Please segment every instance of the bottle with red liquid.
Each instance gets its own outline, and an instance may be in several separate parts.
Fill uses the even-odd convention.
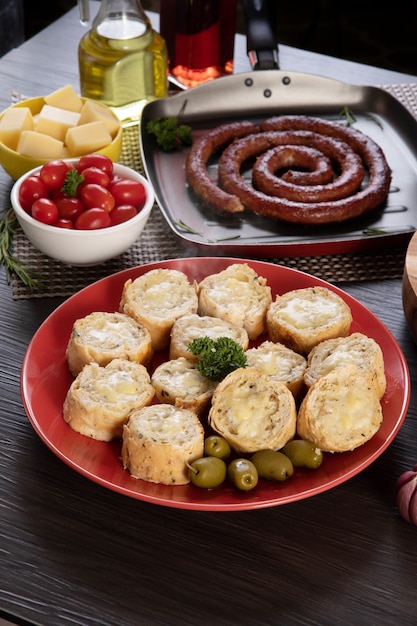
[[[160,32],[167,44],[169,61],[169,71],[179,82],[188,87],[195,86],[199,84],[233,72],[234,41],[236,26],[236,8],[237,0],[160,0]]]

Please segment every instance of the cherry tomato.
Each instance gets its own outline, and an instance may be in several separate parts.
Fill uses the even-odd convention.
[[[39,198],[33,203],[31,211],[32,217],[45,224],[51,225],[55,223],[59,215],[57,206],[54,201],[48,198]]]
[[[114,207],[110,213],[111,225],[116,225],[124,222],[134,217],[138,212],[136,208],[132,205],[119,205]]]
[[[40,177],[48,189],[60,189],[64,182],[68,171],[74,167],[70,164],[61,160],[52,160],[45,163],[42,167],[40,171]]]
[[[146,192],[144,186],[138,181],[128,179],[124,179],[116,182],[110,186],[110,190],[115,200],[116,205],[123,204],[130,204],[140,208],[144,205],[146,198]]]
[[[87,155],[83,155],[79,160],[76,166],[77,171],[80,173],[85,169],[91,167],[96,167],[101,169],[108,174],[109,177],[111,177],[113,170],[113,162],[107,156],[100,154],[89,154]]]
[[[111,225],[109,212],[101,208],[96,207],[90,208],[85,211],[76,219],[75,224],[75,228],[81,230],[89,230],[105,228]]]
[[[84,178],[82,185],[90,184],[92,183],[100,185],[107,188],[110,183],[110,176],[103,170],[97,167],[92,166],[86,168],[82,171],[82,175]]]
[[[68,219],[74,222],[79,215],[84,211],[84,206],[80,198],[72,197],[67,197],[63,196],[54,200],[58,208],[59,213],[59,217],[63,219]]]
[[[83,203],[87,209],[94,208],[100,208],[109,212],[115,207],[115,199],[111,192],[106,188],[96,184],[92,183],[84,186],[80,189],[80,196]]]
[[[73,223],[70,219],[62,218],[58,218],[54,224],[54,226],[67,229],[72,229],[74,228],[74,224]]]
[[[30,213],[33,202],[37,199],[47,197],[48,191],[45,185],[38,175],[32,175],[23,180],[19,190],[19,201],[25,211]]]

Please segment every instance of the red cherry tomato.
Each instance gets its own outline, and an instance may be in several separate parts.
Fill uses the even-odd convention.
[[[142,208],[146,199],[146,192],[142,183],[138,181],[128,179],[124,179],[114,183],[110,186],[110,190],[115,200],[116,205],[123,204],[130,204],[139,208]]]
[[[82,175],[84,178],[82,185],[90,184],[92,183],[100,185],[103,187],[109,187],[110,181],[110,176],[103,170],[97,167],[92,166],[86,168],[82,171]]]
[[[110,213],[111,225],[116,225],[124,222],[132,218],[137,215],[138,211],[135,206],[131,205],[119,205],[114,207],[114,208]]]
[[[107,156],[100,154],[89,154],[87,155],[83,155],[79,160],[76,166],[77,171],[80,173],[85,169],[91,167],[96,167],[102,170],[107,173],[110,178],[113,172],[113,162]]]
[[[115,199],[111,192],[106,188],[93,183],[92,184],[88,184],[82,187],[80,191],[80,198],[87,209],[94,208],[100,208],[109,212],[115,207]]]
[[[38,175],[32,175],[23,180],[19,189],[18,199],[24,210],[29,213],[33,203],[37,198],[47,197],[48,191],[45,185]]]
[[[109,212],[101,208],[95,207],[86,210],[76,219],[75,224],[75,228],[81,230],[89,230],[105,228],[111,225],[110,217]]]
[[[42,167],[40,171],[40,177],[48,189],[57,189],[61,188],[65,180],[68,171],[74,167],[70,164],[61,160],[53,160],[46,162]]]
[[[59,217],[63,219],[68,219],[74,222],[79,215],[84,211],[84,206],[80,198],[72,197],[67,197],[63,196],[55,200],[59,213]]]
[[[70,219],[62,218],[58,218],[54,224],[54,226],[55,226],[66,229],[72,229],[74,228],[74,224],[73,223]]]
[[[39,198],[33,203],[31,211],[32,217],[45,224],[51,225],[55,223],[59,215],[57,206],[54,201],[53,201],[48,198]]]

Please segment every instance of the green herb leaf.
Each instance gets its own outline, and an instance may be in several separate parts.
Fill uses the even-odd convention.
[[[179,118],[175,117],[168,118],[160,117],[148,122],[146,126],[147,132],[155,137],[158,145],[164,152],[170,152],[192,144],[192,131],[190,126],[179,123]]]
[[[246,355],[242,347],[232,339],[228,337],[221,337],[216,340],[208,337],[201,337],[193,340],[189,345],[188,348],[195,356],[199,356],[197,367],[201,374],[213,381],[219,381],[226,377],[229,373],[239,368],[246,367],[247,363]]]
[[[27,268],[27,266],[14,257],[11,251],[14,233],[18,224],[16,215],[11,207],[0,219],[0,262],[5,268],[8,285],[11,281],[14,274],[31,290],[38,286],[38,282],[42,279],[41,275]]]
[[[78,186],[84,181],[84,176],[78,173],[76,169],[70,169],[67,173],[63,184],[61,190],[66,197],[76,197],[77,193]]]

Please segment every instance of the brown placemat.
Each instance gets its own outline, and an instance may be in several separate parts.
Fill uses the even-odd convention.
[[[21,262],[46,278],[35,289],[29,290],[15,275],[12,280],[13,299],[23,299],[54,296],[67,297],[84,287],[101,278],[130,267],[168,259],[196,255],[171,230],[156,205],[141,236],[128,251],[118,257],[98,266],[88,267],[72,267],[48,258],[35,249],[20,229],[16,231],[13,244],[13,253]],[[368,254],[358,253],[301,257],[281,257],[260,259],[303,271],[333,283],[395,278],[402,278],[406,250],[403,246],[385,251],[374,251]],[[143,174],[137,127],[132,127],[124,130],[123,146],[120,162],[131,167]],[[384,85],[383,88],[393,95],[417,117],[417,84]]]

